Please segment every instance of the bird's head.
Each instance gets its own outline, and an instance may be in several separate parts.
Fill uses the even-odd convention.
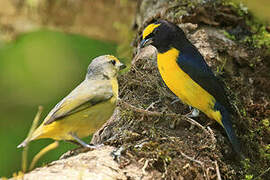
[[[165,52],[178,43],[178,44],[182,42],[186,42],[186,38],[184,33],[183,30],[176,25],[172,23],[165,20],[159,20],[154,23],[150,24],[144,29],[142,37],[142,40],[140,44],[140,48],[142,48],[148,45],[152,45],[157,48],[158,52],[162,53]]]
[[[88,69],[86,77],[88,79],[100,79],[98,78],[107,79],[111,79],[116,77],[119,71],[125,68],[126,66],[122,63],[115,57],[111,55],[105,55],[97,57],[96,58],[92,60],[92,61],[88,67]]]

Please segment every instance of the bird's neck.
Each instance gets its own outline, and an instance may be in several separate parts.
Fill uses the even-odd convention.
[[[164,42],[164,44],[160,44],[156,46],[157,49],[159,53],[163,54],[164,53],[165,53],[174,48],[175,49],[180,50],[178,51],[184,52],[182,51],[189,48],[191,44],[187,39],[179,38],[175,37],[175,39],[170,43],[168,43]]]
[[[112,78],[107,75],[103,73],[104,74],[98,73],[100,74],[88,74],[86,75],[86,79],[91,80],[109,80]]]
[[[113,94],[116,96],[114,97],[118,97],[118,82],[116,76],[114,79],[113,77],[110,81],[112,86]]]
[[[164,45],[166,46],[158,45],[156,46],[155,46],[159,54],[160,53],[162,54],[170,50],[171,49],[170,45]]]
[[[186,49],[190,48],[191,44],[189,40],[185,38],[176,38],[176,39],[173,43],[172,47],[176,49],[177,49],[182,52]]]

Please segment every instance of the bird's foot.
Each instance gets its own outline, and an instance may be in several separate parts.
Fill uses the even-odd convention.
[[[192,111],[185,115],[190,118],[198,117],[200,113],[200,111],[198,109],[194,108],[191,106],[189,106],[189,109]]]
[[[97,145],[89,144],[86,143],[78,137],[75,133],[70,133],[70,134],[74,139],[76,143],[77,144],[83,147],[84,148],[92,149],[96,149],[104,145],[102,144]]]
[[[123,151],[124,153],[125,149],[123,146],[120,147],[111,152],[111,155],[115,161],[119,162],[121,157]]]
[[[191,113],[190,116],[191,117],[198,117],[200,113],[200,111],[198,109],[194,108]]]
[[[84,144],[86,145],[82,147],[85,147],[83,148],[94,149],[92,150],[97,149],[104,146],[104,144],[99,144],[95,145],[91,144]]]

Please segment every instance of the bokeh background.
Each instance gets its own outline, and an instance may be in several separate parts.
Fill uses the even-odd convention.
[[[43,119],[52,107],[64,97],[77,85],[84,79],[87,67],[91,59],[99,55],[108,54],[114,54],[127,64],[129,64],[132,53],[132,49],[130,45],[134,36],[132,29],[136,8],[137,0],[0,0],[0,143],[0,176],[10,177],[15,172],[21,170],[21,155],[22,149],[15,148],[26,136],[28,132],[39,105],[44,106]],[[253,11],[256,16],[261,20],[270,22],[270,0],[242,0],[245,5]],[[58,158],[64,152],[77,146],[68,143],[62,142],[56,150],[51,151],[42,158],[37,165],[40,166]],[[53,141],[44,139],[30,143],[28,162],[32,159],[35,154],[41,149]],[[90,137],[84,140],[89,141]]]
[[[10,177],[15,172],[21,170],[21,156],[22,150],[15,147],[26,137],[37,110],[39,104],[45,108],[41,118],[44,118],[51,108],[65,96],[84,79],[87,67],[90,62],[94,57],[105,54],[112,54],[118,57],[127,64],[131,56],[130,43],[133,36],[131,28],[136,7],[135,1],[115,0],[75,0],[44,1],[38,0],[0,0],[0,118],[0,176]],[[45,155],[39,162],[37,166],[50,162],[59,158],[59,156],[68,150],[77,146],[62,141],[59,147]],[[30,162],[34,155],[41,149],[53,141],[45,139],[30,143],[28,162]],[[83,140],[89,141],[90,137]]]

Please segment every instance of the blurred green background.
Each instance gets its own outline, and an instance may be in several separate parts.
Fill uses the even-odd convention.
[[[39,105],[44,106],[41,121],[54,106],[85,78],[87,68],[92,59],[100,55],[111,54],[116,56],[126,63],[131,55],[130,42],[132,38],[132,34],[130,29],[135,7],[135,3],[130,4],[125,1],[108,1],[104,0],[94,1],[72,1],[68,0],[52,1],[40,1],[36,0],[26,1],[19,1],[0,0],[0,95],[0,140],[1,144],[0,151],[0,177],[10,177],[14,172],[18,172],[21,168],[22,149],[17,149],[16,146],[26,137],[36,113]],[[59,158],[65,152],[78,146],[66,142],[60,142],[59,147],[41,158],[36,166],[41,166]],[[53,140],[47,139],[30,142],[28,157],[28,166],[35,154],[47,145],[53,142]],[[83,139],[87,142],[90,142],[90,137]]]

